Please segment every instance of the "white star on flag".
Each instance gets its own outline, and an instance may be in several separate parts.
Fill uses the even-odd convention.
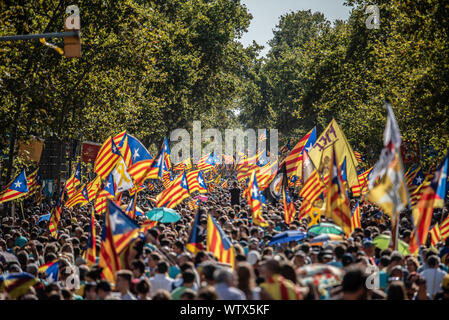
[[[117,225],[124,225],[124,221],[118,218],[118,211],[114,211],[116,212],[111,213],[110,218],[111,229],[114,230]]]
[[[253,184],[253,188],[252,190],[253,194],[253,198],[256,198],[257,199],[259,194],[258,189],[255,184],[254,186]]]
[[[133,158],[134,160],[138,157],[140,156],[138,152],[139,150],[139,148],[136,148],[134,151]]]
[[[19,188],[21,186],[21,182],[19,181],[18,181],[14,184],[16,188]]]

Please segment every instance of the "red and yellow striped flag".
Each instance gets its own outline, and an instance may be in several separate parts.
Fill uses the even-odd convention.
[[[299,196],[303,198],[300,209],[300,213],[299,220],[305,217],[309,214],[312,207],[313,202],[315,202],[325,189],[325,185],[323,183],[317,170],[315,168],[312,173],[308,178],[304,184],[299,194]]]
[[[361,228],[360,213],[360,209],[359,202],[357,202],[356,206],[355,206],[351,215],[351,234],[357,228]]]
[[[310,137],[315,129],[314,127],[313,129],[308,132],[295,146],[291,151],[286,157],[283,162],[286,166],[286,172],[288,177],[295,175],[297,170],[301,164],[302,156],[302,152]]]
[[[294,219],[296,214],[296,210],[292,201],[288,194],[288,193],[285,188],[281,188],[283,189],[283,204],[284,208],[285,220],[286,224],[290,224]]]
[[[27,180],[25,170],[23,170],[14,180],[10,182],[6,188],[4,188],[4,190],[0,192],[0,203],[10,201],[26,196],[29,192],[27,184]]]
[[[252,211],[252,223],[259,226],[263,227],[267,227],[269,225],[267,221],[262,217],[261,202],[261,197],[258,186],[255,171],[253,171],[249,181],[247,194],[248,200],[248,204]]]
[[[219,262],[230,264],[234,269],[235,263],[235,251],[230,241],[226,236],[220,226],[211,215],[208,215],[207,232],[207,251],[212,252]]]
[[[326,216],[332,219],[334,223],[340,226],[344,230],[345,234],[349,236],[351,233],[351,214],[350,210],[349,203],[346,192],[343,185],[344,182],[342,178],[340,169],[337,163],[336,154],[334,149],[332,153],[332,158],[329,170],[330,174],[330,178],[327,187],[326,204],[326,208],[325,212]]]
[[[368,185],[369,175],[374,167],[371,167],[371,168],[358,175],[358,185],[356,185],[351,188],[352,192],[353,197],[359,197],[367,193],[368,191]]]
[[[449,216],[442,222],[441,223],[440,227],[441,239],[442,241],[446,240],[449,236]]]
[[[53,238],[57,239],[58,231],[58,226],[61,216],[62,208],[62,204],[64,196],[64,190],[62,190],[59,197],[55,207],[52,209],[49,225],[49,229],[50,233]]]
[[[95,221],[95,217],[94,210],[91,210],[91,214],[88,244],[86,252],[86,261],[88,266],[91,266],[96,264],[96,234]]]
[[[118,146],[125,137],[126,130],[114,137],[110,137],[104,142],[97,155],[94,166],[94,172],[98,174],[102,179],[106,180],[109,174],[113,169],[119,160],[121,159],[122,155]]]
[[[173,208],[184,200],[190,196],[187,179],[185,172],[177,178],[176,178],[174,182],[171,186],[160,193],[157,197],[158,201],[156,207],[162,207]]]
[[[440,228],[438,223],[436,223],[431,229],[429,233],[430,233],[431,241],[431,245],[435,247],[436,247],[436,245],[441,239],[441,233]]]

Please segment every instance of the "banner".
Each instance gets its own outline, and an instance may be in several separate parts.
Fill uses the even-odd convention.
[[[346,157],[347,180],[349,187],[358,185],[357,171],[356,167],[358,163],[353,151],[344,134],[335,120],[333,119],[317,140],[314,146],[309,150],[309,156],[322,177],[326,176],[329,172],[329,168],[332,156],[332,146],[334,146],[338,164],[342,163]]]
[[[82,143],[81,154],[81,158],[82,162],[86,163],[90,163],[95,161],[97,155],[101,147],[101,144],[92,142],[90,142],[86,141]]]

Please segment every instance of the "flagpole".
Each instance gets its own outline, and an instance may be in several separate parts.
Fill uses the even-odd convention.
[[[23,203],[24,202],[20,201],[21,210],[23,219],[25,220],[25,218],[23,208]]]

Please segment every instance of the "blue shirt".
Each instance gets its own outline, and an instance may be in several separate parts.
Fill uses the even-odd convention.
[[[227,284],[223,283],[217,283],[215,287],[216,291],[219,296],[221,300],[245,300],[246,298],[245,294],[240,290],[236,288],[232,287],[229,287]]]

